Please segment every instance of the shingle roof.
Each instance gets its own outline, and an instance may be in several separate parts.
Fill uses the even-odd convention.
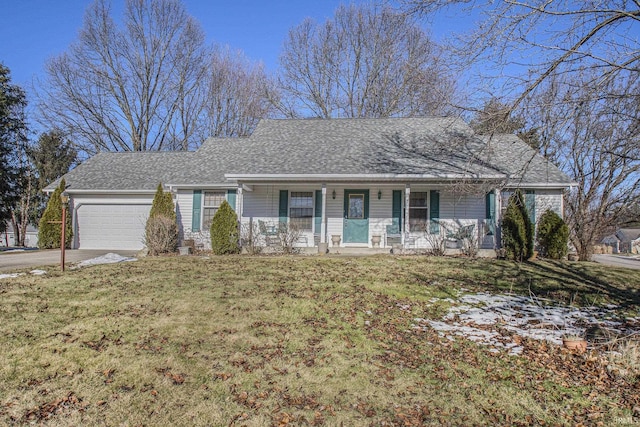
[[[70,189],[97,190],[154,190],[158,183],[188,186],[224,184],[233,185],[224,175],[315,175],[326,176],[344,174],[426,175],[444,179],[453,176],[476,177],[480,178],[502,176],[514,183],[526,183],[569,185],[572,181],[554,166],[541,157],[514,135],[499,135],[491,137],[478,137],[460,118],[390,118],[386,119],[336,119],[262,120],[249,138],[220,139],[210,138],[195,152],[125,153],[100,153],[64,176]]]
[[[616,232],[616,236],[623,242],[628,242],[636,240],[640,238],[640,229],[638,228],[621,228]]]

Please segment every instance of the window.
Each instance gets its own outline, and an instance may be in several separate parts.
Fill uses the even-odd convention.
[[[410,192],[409,218],[410,216],[409,227],[409,231],[421,232],[427,230],[428,218],[428,200],[429,192]]]
[[[312,231],[313,211],[313,192],[291,192],[290,208],[289,209],[290,224],[302,231]]]
[[[203,230],[209,230],[213,218],[218,209],[222,203],[226,198],[226,191],[204,191],[203,213],[203,217],[202,222]]]

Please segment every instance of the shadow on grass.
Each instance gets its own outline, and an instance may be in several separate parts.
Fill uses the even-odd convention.
[[[555,261],[536,261],[520,263],[495,260],[466,260],[455,273],[443,269],[444,276],[439,276],[476,292],[484,291],[492,293],[512,292],[517,294],[548,298],[560,303],[584,306],[590,305],[615,304],[625,308],[640,306],[640,279],[638,273],[632,270],[611,268],[589,263],[574,263]],[[420,274],[415,274],[416,278],[424,280]]]

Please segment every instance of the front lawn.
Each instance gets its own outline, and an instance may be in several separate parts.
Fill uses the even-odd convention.
[[[607,368],[608,356],[597,350],[578,355],[544,341],[517,338],[523,349],[517,356],[460,338],[448,337],[427,326],[416,327],[416,319],[441,319],[462,293],[516,294],[578,306],[615,304],[624,316],[638,316],[640,281],[639,271],[610,268],[596,264],[539,262],[519,264],[504,261],[417,257],[259,257],[235,256],[149,258],[135,262],[91,267],[62,274],[52,269],[47,276],[26,275],[0,280],[0,424],[91,425],[210,425],[214,426],[315,425],[462,425],[619,424],[640,422],[640,379],[636,374]]]

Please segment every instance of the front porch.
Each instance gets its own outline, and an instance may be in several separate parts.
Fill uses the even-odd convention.
[[[238,186],[236,206],[241,227],[268,249],[287,244],[299,250],[335,253],[358,253],[366,250],[370,253],[425,251],[441,244],[446,250],[456,251],[472,243],[476,248],[493,250],[497,244],[497,190],[484,194],[480,190],[475,194],[458,194],[450,190],[446,184],[405,184],[401,185],[381,184],[376,185],[357,183],[314,186],[310,184],[274,183],[243,183]]]

